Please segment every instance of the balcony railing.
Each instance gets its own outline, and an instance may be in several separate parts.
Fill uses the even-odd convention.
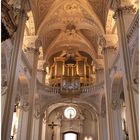
[[[105,82],[101,82],[101,83],[94,85],[88,85],[86,86],[84,85],[80,87],[78,92],[79,96],[81,94],[94,94],[99,93],[99,91],[103,89],[104,83]],[[64,93],[64,95],[69,94],[73,94],[74,95],[75,94],[73,90],[72,92],[71,89],[69,93],[68,90],[66,94],[65,94],[61,87],[50,86],[41,84],[40,83],[38,89],[44,90],[46,94],[56,95],[57,94],[63,95]],[[76,91],[77,93],[77,90]]]

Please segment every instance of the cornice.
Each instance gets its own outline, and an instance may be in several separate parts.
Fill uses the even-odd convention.
[[[113,16],[114,19],[117,19],[120,15],[121,14],[126,15],[130,14],[128,15],[134,15],[136,12],[136,7],[135,9],[133,5],[129,5],[131,6],[121,6],[117,8]]]

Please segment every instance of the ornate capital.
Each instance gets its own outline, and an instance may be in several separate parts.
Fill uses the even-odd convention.
[[[102,48],[102,50],[109,49],[115,49],[116,47],[117,42],[118,40],[117,35],[113,34],[108,34],[104,36],[101,36],[98,41],[98,43]]]
[[[127,15],[131,15],[136,13],[136,7],[135,9],[133,5],[129,5],[131,6],[121,6],[118,8],[117,9],[114,14],[113,17],[115,19],[116,19],[121,15],[119,14]]]

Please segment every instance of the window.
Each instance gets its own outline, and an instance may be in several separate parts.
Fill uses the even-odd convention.
[[[64,134],[64,140],[77,140],[78,138],[77,139],[77,134],[73,132],[68,132]]]
[[[71,107],[69,107],[65,109],[64,114],[67,119],[72,119],[76,116],[76,112],[75,108]]]

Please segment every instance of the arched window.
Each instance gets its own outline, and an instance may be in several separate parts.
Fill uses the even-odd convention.
[[[78,140],[78,134],[74,132],[68,132],[64,133],[64,135],[63,140]]]

